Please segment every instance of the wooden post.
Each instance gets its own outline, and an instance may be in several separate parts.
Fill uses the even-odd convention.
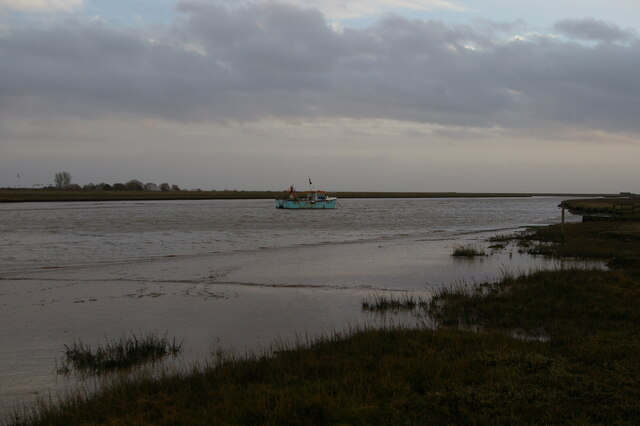
[[[561,220],[561,240],[563,244],[565,241],[564,225],[565,219],[565,208],[563,205],[562,209]]]

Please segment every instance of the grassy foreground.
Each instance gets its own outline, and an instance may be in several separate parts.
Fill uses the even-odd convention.
[[[196,368],[182,374],[122,379],[107,386],[95,396],[74,395],[54,404],[42,404],[39,410],[26,417],[13,416],[12,423],[21,424],[365,424],[635,424],[640,417],[640,261],[640,224],[599,222],[565,225],[564,244],[557,226],[542,228],[527,239],[542,240],[544,253],[557,256],[608,257],[611,269],[607,271],[584,271],[568,269],[505,277],[499,282],[473,287],[458,286],[444,289],[427,305],[415,302],[415,308],[432,316],[440,326],[438,330],[416,329],[359,330],[280,350],[272,355],[258,355],[241,358],[223,355],[212,366]]]

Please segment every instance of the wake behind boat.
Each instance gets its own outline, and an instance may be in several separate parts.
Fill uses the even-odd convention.
[[[313,190],[313,189],[307,192],[297,192],[293,184],[286,190],[288,193],[288,197],[276,199],[276,208],[291,209],[334,209],[338,201],[336,197],[329,197],[327,191]]]

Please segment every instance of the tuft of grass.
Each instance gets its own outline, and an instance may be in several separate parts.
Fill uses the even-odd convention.
[[[420,297],[404,292],[401,296],[391,295],[383,295],[375,294],[362,300],[361,304],[362,310],[372,312],[383,312],[390,311],[413,310],[419,307],[426,307],[429,303]]]
[[[503,243],[494,243],[496,244],[492,244],[487,248],[494,250],[503,250],[505,247],[506,249],[507,244]]]
[[[497,235],[491,236],[488,240],[489,242],[502,243],[506,243],[510,242],[514,240],[516,234],[499,234]]]
[[[177,355],[181,350],[183,342],[177,342],[175,338],[169,340],[166,335],[160,337],[157,332],[148,332],[139,336],[134,335],[124,336],[111,340],[107,340],[106,344],[94,348],[80,340],[65,346],[64,357],[61,364],[56,371],[61,374],[66,374],[74,370],[85,373],[95,374],[118,369],[122,369],[146,362],[160,359],[166,355]]]
[[[459,245],[455,246],[451,255],[451,256],[456,257],[460,257],[471,258],[479,256],[486,256],[486,253],[482,250],[481,250],[474,246],[467,246]]]

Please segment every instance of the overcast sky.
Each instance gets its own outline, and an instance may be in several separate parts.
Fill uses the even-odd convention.
[[[205,189],[283,189],[293,183],[303,188],[309,174],[317,187],[333,190],[544,192],[640,192],[640,3],[623,0],[545,0],[536,2],[513,0],[293,0],[289,1],[51,0],[0,0],[0,187],[51,184],[56,171],[69,171],[75,183],[122,182],[131,179]]]

